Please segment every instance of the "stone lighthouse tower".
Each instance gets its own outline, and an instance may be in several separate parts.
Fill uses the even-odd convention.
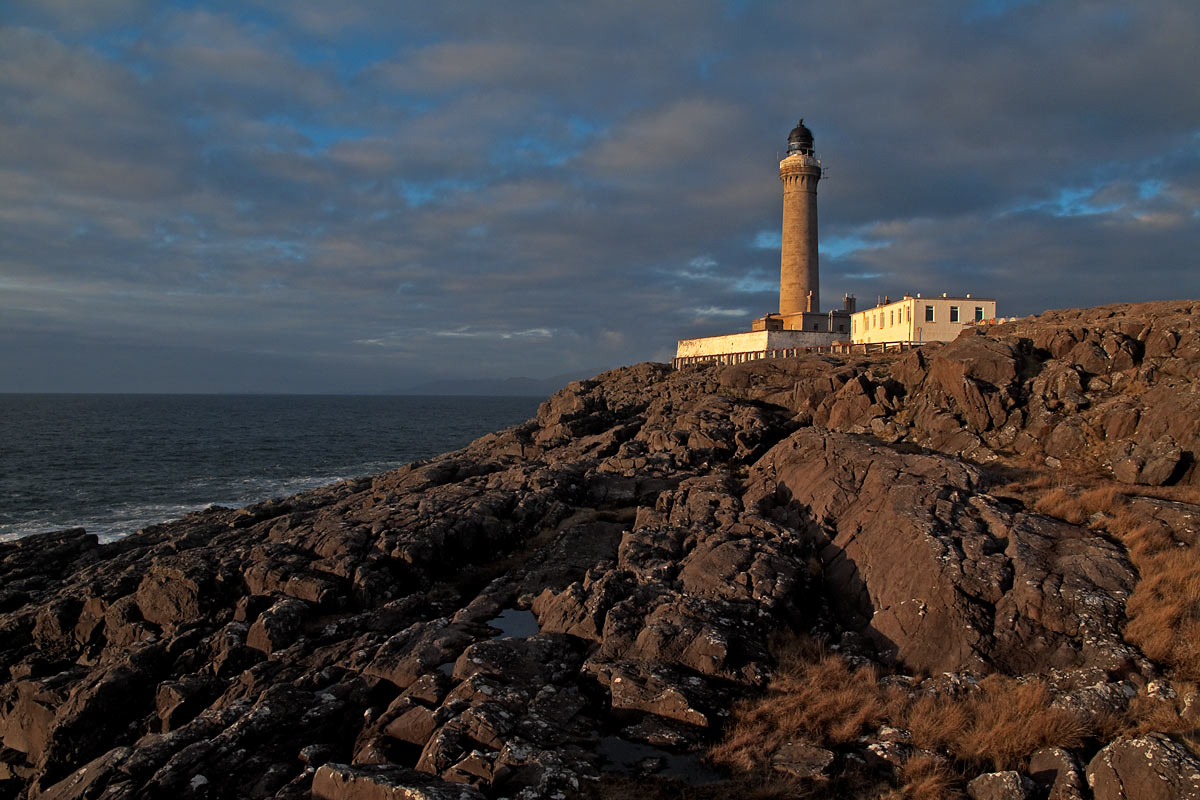
[[[814,151],[812,132],[801,121],[789,133],[787,155],[780,163],[780,178],[784,185],[781,261],[780,302],[779,312],[786,329],[810,329],[805,324],[804,314],[818,315],[820,308],[817,217],[817,185],[822,175],[822,169]],[[828,325],[822,325],[814,319],[820,330],[828,330]]]

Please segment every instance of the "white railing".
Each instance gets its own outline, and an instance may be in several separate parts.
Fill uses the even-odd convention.
[[[798,357],[812,353],[843,354],[847,355],[858,354],[901,352],[922,346],[922,342],[904,341],[863,343],[848,343],[823,345],[704,355],[677,357],[672,360],[672,366],[677,369],[689,365],[705,363],[717,363],[725,365],[737,364],[759,360],[769,360]]]

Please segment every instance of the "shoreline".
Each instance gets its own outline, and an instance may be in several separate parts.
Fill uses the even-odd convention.
[[[0,495],[6,496],[5,514],[0,515],[0,541],[63,528],[85,527],[108,540],[210,505],[236,507],[288,495],[347,478],[374,474],[460,447],[482,434],[527,418],[535,411],[538,398],[388,398],[260,396],[110,396],[28,397],[0,405],[5,415],[6,452],[0,455]]]
[[[10,679],[0,684],[0,778],[15,795],[243,797],[301,800],[407,792],[458,798],[617,797],[632,784],[649,800],[679,795],[683,778],[701,800],[787,783],[850,797],[879,796],[933,775],[957,792],[973,781],[1022,780],[1133,786],[1145,796],[1183,789],[1200,768],[1177,734],[1195,728],[1200,665],[1162,639],[1154,614],[1173,613],[1173,564],[1200,565],[1200,476],[1189,454],[1200,450],[1200,393],[1179,390],[1200,382],[1200,302],[1060,311],[901,354],[840,358],[821,356],[727,366],[634,365],[570,384],[540,406],[534,418],[423,462],[240,509],[203,511],[103,546],[76,531],[0,546],[0,662]],[[973,740],[926,726],[934,705],[939,715],[971,714]],[[1153,776],[1130,770],[1152,758],[1178,767]],[[977,729],[981,719],[1003,721],[1012,731]],[[813,711],[837,699],[828,719]]]

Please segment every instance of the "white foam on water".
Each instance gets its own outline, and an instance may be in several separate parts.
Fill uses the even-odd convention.
[[[83,528],[96,535],[101,543],[112,542],[150,526],[175,520],[187,514],[216,506],[239,508],[272,499],[287,497],[328,486],[350,479],[383,472],[401,465],[394,462],[372,462],[359,469],[350,469],[336,473],[293,477],[281,480],[251,476],[221,478],[205,476],[180,483],[178,494],[192,495],[210,488],[209,496],[217,499],[178,503],[125,503],[99,511],[94,515],[70,517],[51,515],[49,509],[39,509],[37,514],[28,514],[24,519],[0,525],[0,542],[12,541],[27,536],[74,528]]]

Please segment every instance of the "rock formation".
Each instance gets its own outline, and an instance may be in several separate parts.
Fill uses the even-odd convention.
[[[681,369],[643,363],[569,385],[542,405],[536,418],[424,463],[239,510],[213,508],[103,546],[81,529],[31,537],[0,548],[0,798],[602,798],[619,773],[647,787],[700,784],[750,780],[701,761],[702,751],[725,735],[738,711],[770,690],[778,664],[771,638],[798,632],[860,665],[871,664],[911,694],[967,691],[987,674],[1047,681],[1056,707],[1118,716],[1143,699],[1170,696],[1185,721],[1200,703],[1181,666],[1154,660],[1126,630],[1130,598],[1147,578],[1102,513],[1076,522],[1040,513],[1032,495],[1009,489],[1020,477],[1045,473],[1061,491],[1078,479],[1101,480],[1127,493],[1180,551],[1195,547],[1200,508],[1149,487],[1200,487],[1200,303],[1179,302],[1053,312],[897,355],[816,357]],[[1144,719],[1139,733],[1096,729],[1006,767],[979,763],[947,784],[974,797],[1200,797],[1200,763],[1186,734]],[[796,741],[765,755],[770,773],[843,797],[851,775],[864,786],[901,786],[907,733],[884,728],[846,743]]]

